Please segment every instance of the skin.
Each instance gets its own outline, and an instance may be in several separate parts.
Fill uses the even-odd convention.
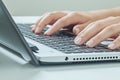
[[[111,49],[115,49],[119,47],[120,47],[119,33],[120,29],[119,30],[120,22],[120,8],[114,8],[110,9],[107,9],[103,10],[83,12],[73,11],[58,11],[47,13],[41,16],[39,20],[37,21],[35,25],[33,25],[32,31],[37,34],[40,34],[42,31],[45,26],[46,28],[46,25],[52,25],[44,34],[48,36],[51,35],[57,31],[63,28],[65,28],[70,29],[70,25],[75,25],[72,28],[73,33],[77,36],[76,37],[74,41],[76,45],[81,45],[85,43],[86,43],[86,46],[91,47],[93,47],[100,43],[102,41],[110,37],[112,37],[116,38],[112,43],[108,45],[108,48]]]
[[[111,49],[115,49],[120,47],[120,35],[119,37],[120,29],[120,16],[116,17],[110,17],[100,20],[97,21],[90,24],[83,30],[78,34],[74,41],[75,41],[76,44],[81,45],[86,42],[86,45],[89,47],[93,47],[95,46],[104,40],[112,36],[117,35],[115,40],[107,46],[109,47],[107,48]]]

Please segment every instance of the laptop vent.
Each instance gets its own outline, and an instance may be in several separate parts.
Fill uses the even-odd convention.
[[[87,57],[77,58],[73,58],[73,61],[82,61],[95,60],[107,60],[118,59],[120,57],[116,56],[108,56],[106,57]]]

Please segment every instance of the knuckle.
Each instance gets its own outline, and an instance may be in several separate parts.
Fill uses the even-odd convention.
[[[103,35],[99,35],[95,37],[94,40],[95,41],[99,41],[103,40]]]
[[[50,12],[52,13],[47,13],[48,16],[53,16],[58,12]]]
[[[73,27],[73,32],[74,32],[79,28],[78,24],[77,26]]]
[[[105,19],[115,19],[115,17],[111,16],[107,18]]]
[[[112,19],[112,20],[116,19],[120,19],[120,16],[114,17],[115,16],[111,16],[106,19]]]
[[[112,16],[105,19],[107,21],[119,21],[120,19],[120,17],[114,17]]]
[[[73,16],[78,16],[80,14],[76,12],[71,12],[70,15]]]
[[[73,27],[73,33],[78,34],[80,32],[80,28],[77,24],[77,26]]]
[[[64,24],[68,22],[63,19],[60,19],[59,22],[60,23],[64,25]]]
[[[107,27],[106,30],[108,32],[114,32],[116,30],[112,25],[111,27]]]
[[[75,27],[77,26],[73,27],[73,31],[76,30],[77,27]]]
[[[120,20],[120,16],[116,17],[116,18]]]
[[[116,17],[115,16],[115,20],[119,22],[120,20],[120,16]]]
[[[117,40],[118,43],[120,43],[120,36]]]
[[[54,11],[50,13],[54,15],[60,13],[59,11]]]
[[[116,44],[120,44],[120,36],[114,40],[113,43]]]
[[[94,23],[94,26],[99,27],[103,27],[104,25],[104,23],[102,21],[98,21]]]

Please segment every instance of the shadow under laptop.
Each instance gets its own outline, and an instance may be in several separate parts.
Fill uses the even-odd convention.
[[[63,64],[48,65],[44,65],[46,64],[42,65],[36,66],[26,63],[21,62],[21,65],[20,62],[14,62],[17,60],[13,60],[11,59],[7,56],[0,52],[1,53],[0,58],[0,69],[2,69],[0,73],[8,75],[11,75],[7,77],[7,79],[16,80],[22,79],[23,80],[27,80],[25,79],[32,80],[55,80],[55,79],[59,80],[63,79],[64,80],[64,79],[69,80],[78,80],[82,79],[87,80],[94,80],[99,77],[100,79],[107,78],[112,74],[109,73],[115,73],[119,72],[119,70],[120,62],[118,61],[101,62],[95,62],[85,63],[87,62],[83,63],[84,62],[80,63]],[[2,79],[6,80],[6,76],[3,75],[0,79]],[[116,76],[120,74],[115,74]],[[105,75],[103,75],[103,74],[104,71],[104,74],[107,74]],[[114,79],[116,78],[114,77],[113,77]],[[113,79],[108,79],[111,80]],[[87,78],[86,76],[87,74]]]

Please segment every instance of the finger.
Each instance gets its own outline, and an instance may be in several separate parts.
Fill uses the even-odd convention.
[[[46,25],[53,23],[60,18],[66,15],[66,13],[59,12],[61,13],[58,12],[56,13],[50,13],[43,17],[38,24],[36,29],[35,32],[37,34],[41,33],[41,32]]]
[[[113,50],[119,48],[120,46],[120,36],[118,36],[112,43],[108,45],[108,48]]]
[[[110,26],[112,24],[118,23],[120,19],[120,18],[112,17],[110,17],[108,18],[94,22],[89,25],[82,31],[81,31],[75,39],[74,42],[75,40],[75,44],[81,45],[87,41],[98,33],[102,30],[107,26]]]
[[[78,35],[84,28],[88,26],[88,23],[89,25],[91,21],[81,24],[75,25],[73,28],[73,33],[76,35]]]
[[[60,29],[64,27],[68,26],[72,24],[74,24],[83,23],[87,20],[85,19],[79,15],[78,14],[70,13],[70,14],[63,17],[57,21],[55,23],[50,29],[45,32],[45,35],[51,35]]]
[[[34,25],[32,25],[32,32],[34,32],[36,30],[37,26],[43,17],[44,16],[40,16],[39,21],[38,19]]]
[[[94,47],[95,46],[104,40],[110,37],[119,33],[120,31],[120,24],[114,24],[112,25],[108,27],[107,27],[96,35],[85,44],[89,47]]]

